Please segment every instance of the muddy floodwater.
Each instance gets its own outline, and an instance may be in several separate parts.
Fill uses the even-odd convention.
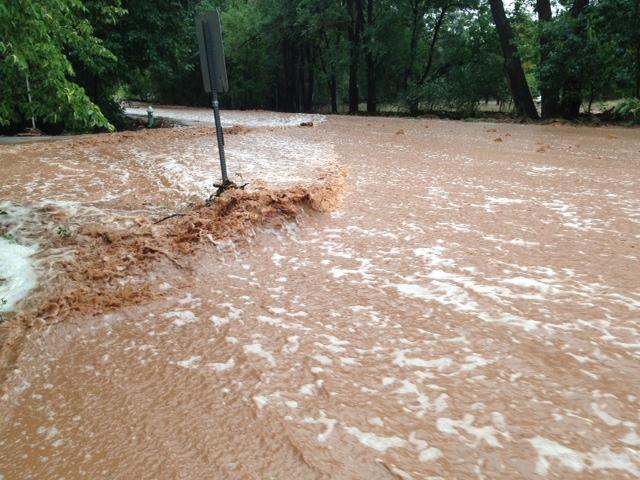
[[[504,479],[628,479],[640,477],[640,131],[636,129],[451,122],[436,120],[313,116],[313,127],[297,127],[304,117],[261,114],[226,137],[231,176],[269,198],[240,196],[227,207],[269,205],[269,223],[251,213],[240,235],[217,225],[209,234],[199,217],[174,217],[152,224],[176,212],[186,214],[211,193],[218,166],[212,129],[199,127],[84,137],[52,143],[0,147],[3,273],[7,296],[0,332],[4,378],[0,395],[0,475],[2,479]],[[291,188],[327,181],[322,171],[347,170],[344,199],[320,213]],[[179,247],[177,226],[198,231],[197,247]],[[90,234],[87,224],[120,231]],[[122,241],[143,228],[144,239]],[[284,204],[284,197],[300,203],[296,208]],[[130,255],[117,245],[137,246]]]

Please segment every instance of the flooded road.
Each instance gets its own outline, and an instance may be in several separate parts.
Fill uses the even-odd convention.
[[[266,126],[226,137],[232,173],[282,188],[317,178],[317,171],[339,162],[348,170],[347,194],[341,207],[329,214],[306,209],[281,226],[260,226],[245,241],[202,243],[186,269],[167,261],[154,262],[143,275],[160,293],[95,315],[75,314],[56,324],[32,324],[4,384],[0,407],[0,478],[374,478],[378,479],[473,478],[640,478],[640,136],[638,130],[455,122],[407,119],[329,117],[312,128]],[[58,265],[78,259],[59,231],[60,226],[74,232],[90,221],[136,229],[141,216],[157,219],[207,195],[216,166],[210,129],[182,129],[91,137],[56,144],[3,147],[0,156],[5,174],[0,191],[0,203],[17,243],[39,250],[31,256],[39,282],[19,308],[47,292],[45,284]]]

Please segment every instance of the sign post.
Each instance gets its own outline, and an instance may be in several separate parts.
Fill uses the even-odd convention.
[[[211,93],[212,105],[214,113],[215,125],[219,154],[222,178],[222,183],[218,187],[218,195],[226,189],[236,185],[228,179],[224,146],[224,139],[220,116],[218,93],[224,93],[228,91],[228,84],[222,38],[222,34],[219,13],[216,9],[196,18],[196,33],[198,38],[201,68],[204,88],[206,92]]]

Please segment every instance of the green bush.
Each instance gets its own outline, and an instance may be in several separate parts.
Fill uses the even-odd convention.
[[[640,98],[628,98],[622,100],[614,107],[613,112],[616,117],[623,120],[628,120],[635,124],[640,124]]]

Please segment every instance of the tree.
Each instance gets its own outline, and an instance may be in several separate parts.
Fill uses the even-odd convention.
[[[94,34],[93,26],[86,16],[87,8],[80,0],[43,0],[36,2],[25,0],[13,0],[0,3],[0,97],[0,125],[19,125],[32,116],[41,122],[64,125],[68,129],[86,131],[97,129],[112,129],[111,125],[98,107],[89,98],[85,90],[75,82],[75,71],[69,58],[74,58],[88,69],[97,69],[116,60],[114,56]],[[117,1],[101,3],[114,8],[109,13],[115,16],[121,13]],[[32,103],[27,99],[26,78],[30,85]]]
[[[350,19],[348,30],[348,35],[350,46],[349,81],[349,113],[354,114],[358,112],[359,106],[359,99],[358,76],[362,38],[364,27],[364,15],[363,0],[347,0],[347,9]]]
[[[502,0],[489,0],[492,14],[498,35],[505,62],[505,67],[515,105],[518,113],[532,119],[538,119],[539,117],[537,110],[534,104],[515,43],[514,35],[504,10],[504,6]]]
[[[338,113],[338,89],[343,70],[348,62],[347,57],[347,47],[344,33],[349,24],[349,17],[343,4],[342,0],[327,0],[321,3],[314,0],[302,0],[297,8],[298,25],[302,30],[305,41],[311,44],[320,70],[318,77],[324,79],[329,97],[330,108],[332,113]]]
[[[536,0],[536,8],[538,17],[539,29],[539,55],[540,55],[538,72],[540,77],[539,82],[541,86],[541,95],[542,99],[541,103],[542,117],[547,118],[557,117],[560,111],[559,104],[559,85],[554,84],[554,80],[551,70],[548,65],[550,53],[552,46],[552,37],[549,30],[552,19],[552,12],[550,0]]]
[[[377,96],[376,75],[377,63],[375,57],[375,46],[376,42],[374,16],[374,0],[367,0],[367,18],[366,41],[366,51],[367,87],[367,113],[371,114],[375,114],[377,110]]]
[[[583,74],[585,69],[585,65],[588,60],[585,57],[575,56],[576,61],[572,63],[573,68],[569,69],[563,85],[563,92],[560,104],[560,110],[563,116],[570,118],[578,117],[583,98]],[[569,41],[576,47],[574,54],[580,51],[578,46],[583,46],[586,42],[586,19],[584,13],[589,3],[589,0],[575,0],[569,12],[568,33]]]
[[[195,17],[200,8],[211,8],[209,3],[196,0],[124,0],[123,5],[127,12],[109,33],[107,43],[118,59],[120,69],[132,95],[136,97],[150,100],[161,98],[166,102],[190,103],[194,94],[184,87],[188,85],[195,86],[194,81],[199,78],[196,71],[197,55],[197,46],[194,27]]]

